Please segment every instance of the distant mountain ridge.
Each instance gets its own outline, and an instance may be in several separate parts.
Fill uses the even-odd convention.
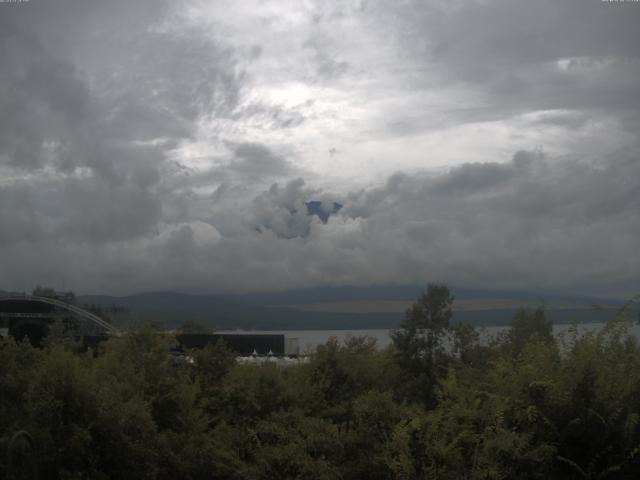
[[[378,285],[369,287],[321,287],[265,293],[233,294],[189,294],[173,292],[149,292],[119,297],[99,295],[78,296],[78,304],[95,304],[103,307],[118,306],[127,310],[123,322],[157,321],[172,329],[186,320],[221,329],[304,330],[396,328],[403,317],[405,308],[421,294],[423,288],[406,285]],[[465,304],[466,308],[454,308],[454,321],[464,321],[477,325],[503,325],[509,323],[518,307],[547,306],[547,313],[554,322],[562,323],[577,319],[583,321],[605,321],[622,302],[618,300],[584,296],[453,287],[452,293],[460,305]],[[595,304],[606,308],[600,309],[591,308]],[[382,303],[387,308],[379,308]]]
[[[424,291],[424,287],[412,285],[391,285],[355,286],[338,286],[306,288],[272,292],[254,293],[236,295],[233,297],[242,298],[256,303],[269,304],[285,304],[331,302],[355,300],[415,300]],[[570,295],[551,292],[538,292],[498,289],[488,289],[464,287],[450,287],[452,295],[457,299],[492,299],[496,298],[518,300],[537,301],[541,303],[562,301],[567,302],[621,304],[623,300],[584,295]]]

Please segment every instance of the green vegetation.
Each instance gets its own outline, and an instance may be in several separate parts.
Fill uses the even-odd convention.
[[[612,319],[601,332],[580,334],[576,329],[556,340],[542,310],[518,312],[510,330],[486,344],[480,343],[478,334],[470,325],[450,325],[452,298],[445,286],[432,284],[407,314],[388,349],[378,351],[370,338],[351,338],[343,344],[331,339],[306,363],[280,370],[274,367],[239,364],[221,342],[191,354],[194,361],[179,361],[167,354],[174,340],[148,326],[107,341],[98,352],[80,352],[77,344],[61,335],[51,338],[41,350],[9,339],[0,344],[0,431],[29,430],[38,446],[43,478],[84,479],[397,479],[555,479],[636,478],[640,468],[640,344],[626,332],[627,322],[622,315]]]

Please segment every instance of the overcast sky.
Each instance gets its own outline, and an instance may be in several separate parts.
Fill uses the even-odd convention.
[[[327,285],[446,282],[452,285],[626,295],[640,291],[640,4],[586,0],[283,1],[31,0],[24,3],[0,3],[0,289],[29,289],[38,283],[88,293],[122,294],[159,289],[198,292],[241,292]],[[309,215],[304,202],[321,201],[325,219],[337,202],[344,206],[324,223],[318,215]]]

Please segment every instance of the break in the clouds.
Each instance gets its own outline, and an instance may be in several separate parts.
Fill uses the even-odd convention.
[[[139,290],[244,291],[333,284],[416,283],[438,280],[460,285],[628,294],[640,284],[640,94],[640,4],[593,0],[545,1],[304,1],[127,1],[34,0],[0,5],[0,289],[28,289],[37,283],[65,285],[81,292],[125,293]]]

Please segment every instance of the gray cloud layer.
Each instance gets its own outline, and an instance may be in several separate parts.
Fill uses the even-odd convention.
[[[38,282],[113,293],[158,289],[243,291],[332,284],[415,283],[439,279],[453,284],[628,294],[640,283],[640,175],[638,5],[595,2],[352,2],[282,3],[265,12],[262,5],[190,2],[179,8],[169,2],[34,1],[0,7],[0,288],[28,289]],[[306,201],[345,205],[326,222],[307,214]]]

